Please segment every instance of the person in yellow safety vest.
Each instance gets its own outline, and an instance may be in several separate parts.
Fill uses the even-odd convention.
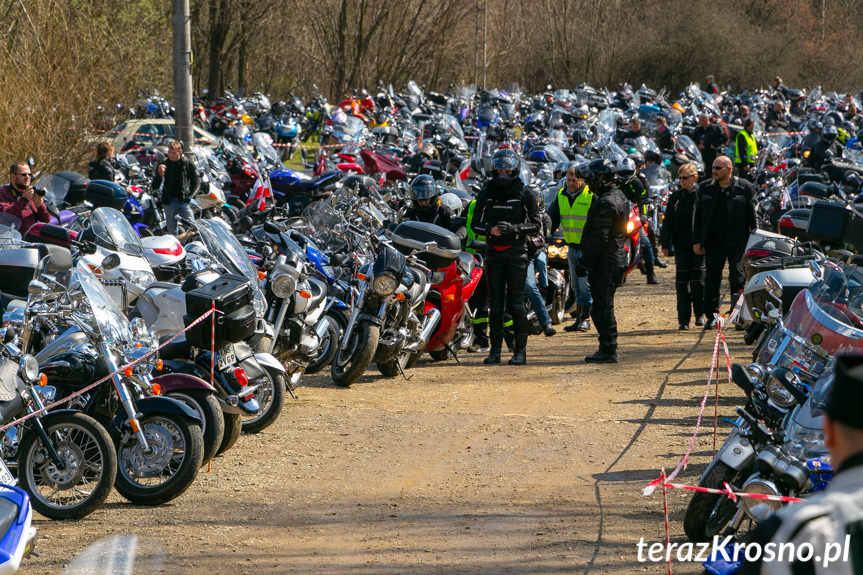
[[[746,179],[752,181],[758,152],[757,144],[753,135],[754,125],[754,119],[750,116],[744,120],[743,129],[737,135],[735,139],[735,163],[737,168],[738,176]]]
[[[594,195],[585,184],[581,166],[572,165],[567,171],[565,185],[558,192],[557,201],[549,206],[548,213],[551,219],[551,234],[560,227],[568,247],[567,254],[570,284],[577,304],[575,322],[563,329],[568,332],[579,331],[588,331],[590,327],[590,311],[592,303],[588,277],[577,277],[576,270],[582,255],[580,244],[588,213]]]
[[[470,309],[474,310],[473,324],[474,338],[473,344],[468,348],[468,352],[475,353],[488,353],[489,349],[488,330],[489,310],[487,278],[484,273],[469,301]],[[466,252],[483,254],[484,248],[477,249],[476,242],[486,242],[486,236],[477,234],[472,228],[476,199],[469,203],[466,213],[466,229],[467,233]]]

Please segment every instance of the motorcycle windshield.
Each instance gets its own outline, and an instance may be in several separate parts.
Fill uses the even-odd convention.
[[[656,164],[646,164],[641,171],[646,177],[652,190],[657,192],[667,190],[670,185],[671,178],[669,173],[663,166]]]
[[[82,261],[76,266],[77,279],[91,309],[97,328],[101,333],[107,343],[117,345],[130,345],[134,342],[134,338],[129,321],[106,291],[89,267]]]
[[[54,174],[45,174],[36,182],[35,186],[46,190],[44,201],[48,204],[57,207],[62,206],[70,188],[71,182],[67,179],[58,176]]]
[[[247,277],[255,287],[259,287],[259,278],[256,270],[243,247],[232,233],[225,222],[217,218],[198,220],[197,225],[201,239],[211,256],[231,273]]]
[[[256,132],[253,136],[254,144],[259,154],[266,159],[267,164],[272,165],[281,165],[280,155],[276,151],[272,144],[272,138],[269,134],[262,132]]]
[[[545,146],[546,162],[554,164],[565,163],[569,161],[566,155],[557,144],[548,144]],[[565,142],[565,136],[562,131],[552,131],[550,135],[554,136],[556,132],[560,132]]]
[[[0,212],[0,247],[4,244],[14,243],[20,240],[22,236],[18,230],[20,229],[21,223],[20,219],[11,214]]]
[[[97,244],[109,250],[143,257],[144,251],[139,237],[127,219],[117,209],[101,207],[96,209],[91,212],[90,220]]]

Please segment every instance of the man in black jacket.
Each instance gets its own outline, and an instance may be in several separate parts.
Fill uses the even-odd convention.
[[[727,137],[721,126],[710,122],[709,116],[706,112],[702,112],[698,117],[698,125],[693,132],[693,140],[699,149],[701,153],[704,164],[708,173],[719,150],[727,144]],[[705,180],[710,177],[709,173],[704,175]]]
[[[749,181],[733,176],[731,159],[725,155],[715,158],[712,169],[713,179],[703,182],[699,187],[696,199],[693,228],[694,254],[705,256],[706,270],[704,310],[709,316],[704,329],[715,329],[713,314],[719,311],[719,293],[722,273],[726,260],[729,265],[729,281],[732,298],[731,307],[735,305],[739,290],[743,289],[745,279],[741,262],[749,234],[757,228],[755,209],[755,189]]]
[[[168,146],[168,159],[157,166],[157,172],[152,181],[152,190],[157,190],[162,186],[161,200],[165,212],[167,229],[168,234],[177,234],[177,216],[190,220],[195,220],[190,204],[191,198],[197,193],[200,182],[197,169],[193,162],[184,157],[182,143],[173,139]]]
[[[630,210],[630,203],[615,184],[616,170],[608,160],[601,159],[590,162],[587,184],[594,194],[582,238],[583,255],[576,272],[579,276],[590,275],[590,289],[593,300],[591,315],[598,333],[599,349],[593,354],[584,358],[587,363],[616,363],[620,360],[617,351],[617,327],[614,312],[614,295],[623,278],[627,263],[627,258],[624,245]]]
[[[695,254],[692,249],[693,243],[692,226],[696,195],[695,188],[698,172],[694,164],[689,163],[681,166],[678,171],[679,184],[674,190],[668,200],[660,236],[663,252],[667,256],[672,247],[674,252],[676,272],[675,284],[676,288],[677,310],[679,330],[688,330],[690,317],[694,311],[696,326],[702,326],[704,322],[703,314],[704,266],[703,256]]]
[[[490,340],[490,353],[483,363],[490,364],[499,363],[503,338],[503,315],[505,302],[514,323],[515,333],[515,344],[514,355],[508,364],[523,365],[526,361],[526,346],[528,334],[528,325],[524,304],[524,290],[528,261],[527,238],[537,233],[542,226],[536,198],[519,177],[520,160],[515,152],[510,149],[501,149],[491,157],[492,176],[477,196],[472,228],[477,235],[487,236],[486,269],[490,294],[489,324]]]

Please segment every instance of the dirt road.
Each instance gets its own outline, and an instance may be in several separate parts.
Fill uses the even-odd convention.
[[[400,573],[666,573],[665,564],[638,563],[636,543],[664,540],[661,494],[646,498],[639,492],[662,468],[673,469],[692,435],[708,371],[715,332],[676,331],[672,266],[660,272],[661,286],[647,286],[637,270],[618,294],[621,364],[590,366],[582,358],[596,349],[596,332],[530,338],[527,367],[483,366],[479,356],[464,354],[461,363],[420,361],[408,380],[382,378],[373,369],[350,389],[335,388],[325,376],[310,377],[275,425],[259,435],[245,436],[178,500],[158,508],[135,507],[113,494],[104,508],[79,523],[38,520],[40,557],[26,561],[22,573],[60,573],[73,555],[100,538],[121,533],[138,535],[138,572],[214,574],[300,573],[365,574]],[[697,442],[692,463],[680,478],[692,484],[711,456],[712,402],[706,431]],[[673,491],[669,493],[672,539],[682,540],[682,514],[689,497]],[[720,385],[719,416],[731,414],[741,395],[726,383]],[[745,361],[747,351],[738,332],[728,334],[733,358]],[[674,573],[699,573],[699,565],[674,564]]]

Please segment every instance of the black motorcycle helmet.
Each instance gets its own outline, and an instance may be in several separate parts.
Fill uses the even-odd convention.
[[[499,181],[509,181],[514,179],[518,176],[520,165],[520,161],[518,155],[512,150],[507,148],[499,150],[493,154],[490,161],[491,165],[492,179]],[[510,170],[510,174],[503,174],[498,170]]]
[[[646,150],[643,155],[645,162],[660,163],[662,158],[660,154],[653,150]]]
[[[626,157],[619,160],[616,167],[617,175],[620,179],[620,180],[625,182],[634,176],[636,172],[636,166],[634,161],[630,157]]]
[[[411,193],[411,197],[414,201],[414,208],[419,211],[432,211],[435,207],[435,202],[433,201],[426,206],[422,206],[417,203],[417,200],[433,200],[440,195],[440,191],[437,186],[434,179],[429,175],[423,174],[416,177],[411,183],[410,187]]]
[[[613,185],[615,179],[616,173],[614,166],[608,159],[597,159],[591,161],[588,166],[588,172],[586,180],[589,187],[594,190],[601,190],[606,189]]]
[[[376,181],[371,177],[364,175],[359,175],[353,174],[341,180],[343,187],[353,189],[357,191],[360,197],[370,197],[372,191],[378,192],[378,186]]]
[[[831,143],[835,141],[838,135],[838,131],[835,125],[831,124],[826,124],[822,131],[821,136],[825,141]]]

